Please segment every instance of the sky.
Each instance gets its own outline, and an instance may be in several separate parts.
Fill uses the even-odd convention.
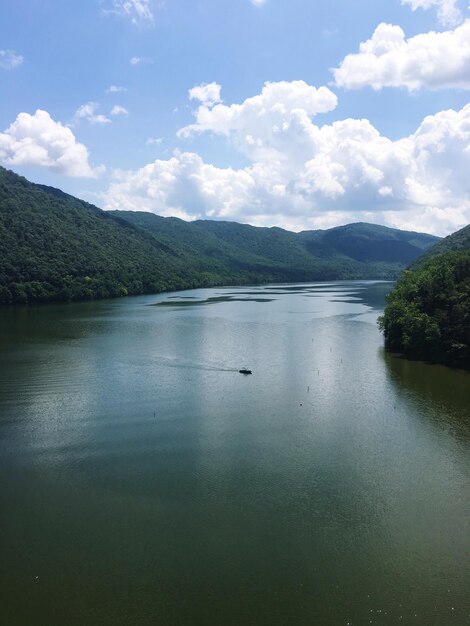
[[[0,164],[35,182],[55,186],[105,209],[139,210],[186,219],[234,220],[259,226],[278,226],[296,231],[329,227],[361,221],[445,236],[470,222],[470,0],[465,0],[195,0],[4,0],[0,4]]]

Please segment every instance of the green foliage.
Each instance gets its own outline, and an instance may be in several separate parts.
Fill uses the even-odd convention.
[[[415,268],[419,267],[428,261],[432,257],[451,251],[466,250],[470,248],[470,225],[468,225],[443,239],[431,247],[412,264],[411,268]]]
[[[395,288],[388,296],[384,314],[379,320],[379,325],[385,336],[386,345],[389,350],[402,353],[407,357],[443,363],[470,369],[470,249],[453,252],[448,252],[428,259],[426,263],[414,270],[404,272],[398,281]]]
[[[155,238],[123,221],[119,220],[89,204],[56,190],[34,184],[0,167],[0,303],[24,303],[28,302],[86,300],[193,287],[200,285],[200,276],[190,266],[188,260]],[[223,278],[214,273],[209,282],[216,284]]]
[[[218,285],[367,278],[394,279],[403,268],[411,255],[415,256],[437,239],[430,236],[405,232],[367,224],[355,224],[325,231],[312,231],[296,234],[277,228],[258,228],[232,222],[199,221],[190,223],[174,218],[164,218],[148,213],[116,211],[107,212],[53,188],[33,184],[0,166],[0,304],[37,302],[86,300]],[[394,252],[381,254],[388,247]]]
[[[334,248],[338,252],[355,260],[368,263],[383,263],[407,265],[419,256],[428,248],[438,242],[440,238],[423,233],[416,233],[365,223],[356,223],[333,228],[326,231],[318,231],[301,233],[311,242],[320,242],[325,246]]]
[[[177,242],[199,263],[204,262],[206,267],[212,268],[217,264],[229,271],[250,270],[264,282],[273,281],[287,282],[294,281],[357,279],[395,279],[411,259],[416,258],[423,250],[436,242],[438,238],[430,235],[402,231],[372,224],[353,224],[324,231],[309,231],[294,233],[278,228],[262,228],[233,222],[215,221],[197,221],[189,223],[173,218],[163,218],[147,213],[116,211],[112,214],[118,216],[156,236],[163,238],[170,244]],[[361,254],[345,254],[344,244],[352,250],[362,250]],[[271,275],[272,279],[262,279],[267,275]]]

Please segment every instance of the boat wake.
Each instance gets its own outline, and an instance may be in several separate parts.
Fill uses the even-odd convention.
[[[240,367],[231,367],[224,363],[210,362],[200,362],[178,357],[174,357],[159,355],[150,359],[146,362],[140,361],[136,361],[133,365],[150,366],[160,365],[166,367],[181,369],[193,369],[209,371],[234,372],[238,372]]]

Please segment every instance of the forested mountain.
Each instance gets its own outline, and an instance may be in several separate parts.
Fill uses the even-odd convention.
[[[438,237],[421,233],[408,232],[376,225],[360,223],[323,230],[295,233],[275,227],[265,228],[230,222],[201,220],[188,223],[175,218],[162,218],[149,213],[125,211],[113,211],[113,215],[118,216],[156,236],[190,246],[197,256],[221,259],[244,261],[252,266],[261,262],[274,266],[285,276],[280,280],[321,280],[367,278],[395,279],[408,263],[438,241]]]
[[[364,278],[395,278],[405,265],[438,239],[429,235],[399,231],[369,224],[356,224],[323,231],[308,231],[296,234],[277,228],[260,228],[229,222],[199,221],[189,223],[175,218],[163,218],[148,213],[116,211],[107,212],[56,189],[34,184],[0,166],[0,303],[19,303],[60,300],[64,301],[90,299],[214,285]]]
[[[432,257],[451,251],[457,252],[457,251],[470,249],[470,225],[468,225],[446,237],[431,247],[413,263],[412,267],[417,267],[423,264]]]
[[[435,245],[439,239],[432,235],[399,230],[366,223],[356,223],[333,228],[326,231],[308,231],[302,234],[306,240],[311,242],[319,241],[324,245],[358,261],[365,262],[409,263],[420,255],[431,246]]]
[[[87,203],[54,189],[33,184],[1,167],[0,175],[0,303],[58,300],[64,301],[107,297],[182,288],[201,284],[204,280],[178,251],[135,227]]]
[[[379,321],[380,326],[384,333],[387,348],[392,351],[399,352],[410,358],[426,360],[470,369],[470,225],[446,238],[432,248],[407,271],[402,274],[395,288],[388,296],[384,314]]]

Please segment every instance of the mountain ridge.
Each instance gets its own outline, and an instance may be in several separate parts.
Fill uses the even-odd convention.
[[[360,223],[332,229],[295,233],[276,227],[262,228],[240,223],[203,220],[188,222],[172,217],[167,218],[144,212],[106,211],[53,187],[35,184],[0,166],[0,303],[19,303],[86,300],[209,286],[342,279],[394,279],[409,262],[408,256],[415,258],[440,238],[430,235],[397,230],[372,224]],[[388,246],[394,253],[379,254]]]
[[[421,266],[434,256],[440,255],[449,252],[455,252],[470,249],[470,224],[469,224],[439,241],[433,246],[427,249],[425,253],[416,260],[410,267],[414,269]]]
[[[297,233],[277,227],[260,227],[227,221],[198,220],[191,222],[186,222],[177,218],[162,218],[151,213],[130,211],[111,211],[113,215],[121,217],[144,229],[160,235],[167,233],[168,220],[173,220],[173,227],[177,223],[183,228],[215,237],[228,246],[233,246],[247,254],[260,255],[273,261],[303,261],[310,270],[313,257],[318,268],[326,259],[347,262],[357,276],[362,270],[365,275],[356,277],[394,278],[412,260],[433,244],[440,240],[437,236],[411,231],[402,231],[384,226],[360,222],[323,230],[302,231]],[[374,267],[375,275],[371,275],[371,267],[364,267],[365,262],[388,263],[388,275],[384,276],[385,266]],[[371,236],[375,237],[374,247],[378,249],[373,255],[365,253],[363,245],[367,246]],[[387,245],[393,245],[396,250],[393,256],[386,251]],[[355,241],[356,250],[351,249],[351,239]]]

